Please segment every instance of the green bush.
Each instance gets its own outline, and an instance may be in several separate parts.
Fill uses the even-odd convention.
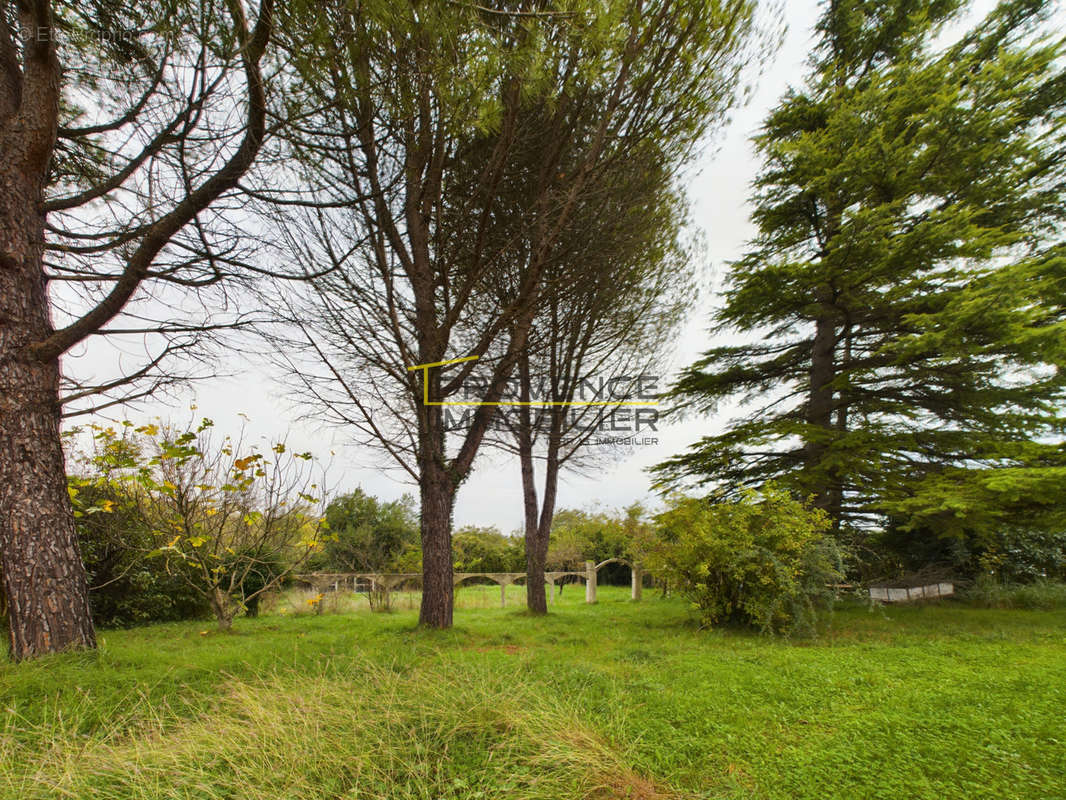
[[[518,537],[507,536],[494,527],[465,526],[454,532],[452,544],[454,569],[460,572],[525,572],[526,564],[524,540]]]
[[[996,532],[994,539],[984,548],[982,564],[994,567],[999,577],[1009,583],[1028,583],[1066,580],[1066,532],[1010,528]]]
[[[908,528],[890,520],[884,529],[864,538],[859,549],[864,556],[861,572],[862,579],[880,578],[916,571],[935,566],[957,577],[974,579],[993,570],[998,582],[1006,585],[1030,583],[1043,580],[1066,581],[1066,532],[1018,526],[1004,527],[993,532],[949,531],[925,527]]]
[[[106,480],[71,477],[68,482],[74,501],[79,545],[90,588],[89,599],[94,623],[101,627],[122,627],[153,622],[172,621],[205,617],[210,612],[207,603],[189,581],[188,566],[181,561],[149,555],[156,546],[156,539],[137,507],[127,496],[114,490]]]
[[[305,571],[346,572],[387,572],[406,571],[420,556],[420,537],[417,511],[413,497],[405,494],[400,500],[385,501],[368,494],[359,487],[351,492],[335,498],[328,505],[325,515],[329,533],[324,539],[324,549],[311,557],[305,567]]]
[[[706,624],[732,623],[754,627],[766,633],[813,633],[819,607],[826,606],[833,596],[831,585],[842,580],[841,557],[836,544],[825,535],[830,526],[825,513],[802,504],[778,489],[765,487],[761,495],[752,493],[740,501],[714,504],[702,499],[684,498],[674,501],[671,509],[657,517],[659,541],[649,549],[647,564],[676,591],[694,604]]]
[[[1034,583],[1015,587],[1012,593],[1012,600],[1014,607],[1031,610],[1054,610],[1066,608],[1066,584],[1041,580]]]
[[[987,574],[979,576],[969,585],[959,591],[957,597],[962,601],[977,608],[1006,608],[1008,602],[1007,595],[1008,591],[1007,586],[993,576]]]

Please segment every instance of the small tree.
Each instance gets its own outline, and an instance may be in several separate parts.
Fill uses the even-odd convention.
[[[330,533],[323,543],[322,555],[314,559],[313,566],[317,569],[340,572],[387,572],[400,571],[400,564],[410,562],[409,553],[418,548],[419,532],[413,497],[406,494],[398,501],[382,501],[357,488],[352,492],[333,499],[326,508],[325,517]]]
[[[78,462],[78,473],[68,477],[68,491],[72,497],[79,547],[88,577],[90,606],[94,625],[112,627],[122,627],[139,624],[204,617],[210,612],[206,599],[190,587],[178,564],[167,564],[164,559],[146,557],[157,546],[155,533],[141,512],[140,504],[131,498],[88,458]]]
[[[311,561],[313,568],[330,571],[382,573],[419,571],[421,556],[418,521],[412,496],[405,494],[400,500],[388,502],[379,500],[357,487],[353,492],[336,498],[327,507],[325,517],[330,534],[324,540],[322,553]],[[371,580],[367,598],[372,610],[388,611],[391,606],[391,593],[387,584],[377,580]],[[315,609],[322,610],[320,602]]]
[[[549,547],[549,563],[557,567],[574,568],[582,567],[584,561],[590,559],[600,561],[610,558],[629,557],[631,541],[625,518],[615,512],[599,510],[562,509],[554,516]]]
[[[524,541],[516,535],[508,536],[494,527],[464,526],[456,531],[453,538],[453,561],[455,570],[461,572],[519,572],[524,570],[525,564]]]
[[[683,497],[674,499],[669,510],[658,516],[660,541],[648,549],[648,565],[694,605],[706,626],[724,622],[754,626],[763,632],[782,633],[813,629],[817,604],[833,595],[829,585],[842,579],[839,551],[831,539],[825,536],[830,526],[826,513],[799,502],[783,491],[767,485],[759,495],[751,491],[739,501],[713,504],[704,499]]]
[[[211,438],[212,421],[204,418],[195,429],[183,431],[151,424],[135,428],[126,422],[124,432],[94,426],[97,444],[95,462],[107,469],[113,484],[137,508],[156,538],[156,546],[147,556],[165,558],[168,567],[209,603],[221,630],[228,630],[239,609],[258,609],[258,597],[277,586],[318,548],[325,521],[313,513],[321,498],[320,486],[312,481],[309,453],[290,453],[284,443],[274,443],[267,454],[244,444],[243,435],[216,442]]]

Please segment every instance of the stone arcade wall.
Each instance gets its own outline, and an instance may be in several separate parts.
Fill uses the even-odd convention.
[[[381,587],[387,592],[395,590],[407,583],[422,581],[422,573],[333,573],[318,572],[293,575],[294,580],[310,585],[315,590],[324,592],[345,589],[358,590],[361,584],[371,589]],[[630,566],[632,575],[631,596],[633,600],[641,601],[642,593],[643,570],[640,564],[632,564],[625,559],[611,558],[597,564],[586,560],[584,571],[553,571],[544,573],[549,589],[550,603],[554,604],[557,582],[568,577],[575,577],[585,581],[587,603],[596,603],[597,579],[598,571],[609,563],[621,563]],[[526,573],[476,573],[456,572],[452,574],[455,587],[470,579],[479,578],[489,579],[501,587],[501,607],[506,607],[506,587],[526,578]]]

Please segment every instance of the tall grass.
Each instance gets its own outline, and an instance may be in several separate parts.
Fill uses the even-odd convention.
[[[1066,615],[1056,612],[964,608],[960,603],[874,609],[845,603],[825,633],[814,641],[786,642],[735,630],[699,630],[684,603],[650,594],[632,604],[624,587],[601,587],[597,606],[568,589],[548,617],[530,617],[518,606],[459,609],[452,631],[417,630],[417,610],[238,619],[233,633],[218,633],[206,622],[101,632],[101,650],[0,667],[0,800],[83,798],[90,800],[376,800],[380,798],[431,800],[662,800],[666,798],[818,800],[825,797],[1066,798],[1066,767],[1061,712],[1066,696]],[[499,600],[498,587],[487,587],[486,600]]]
[[[76,704],[28,733],[13,730],[20,722],[9,717],[0,745],[0,784],[5,798],[115,798],[232,800],[358,798],[362,800],[424,800],[505,797],[521,800],[596,797],[666,798],[676,796],[634,771],[624,754],[583,721],[579,709],[566,702],[547,704],[522,669],[471,668],[442,677],[437,671],[347,659],[341,664],[324,664],[312,675],[285,669],[251,682],[223,678],[224,692],[192,718],[181,718],[136,702],[108,726],[84,737],[71,736],[78,725]],[[11,770],[11,765],[33,763],[29,771]]]
[[[993,609],[1016,609],[1049,611],[1066,609],[1066,584],[1047,581],[1039,581],[1029,584],[1005,584],[993,576],[981,575],[961,593],[960,599],[978,608]]]

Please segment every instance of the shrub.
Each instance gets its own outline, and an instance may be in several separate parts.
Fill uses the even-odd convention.
[[[271,446],[269,456],[244,443],[244,429],[234,438],[212,439],[213,421],[206,419],[187,430],[152,424],[136,427],[127,421],[119,429],[94,425],[68,432],[78,473],[68,479],[77,519],[82,521],[84,554],[92,585],[101,587],[145,573],[141,566],[161,564],[166,575],[179,577],[182,591],[193,589],[214,613],[220,629],[228,629],[240,609],[257,610],[256,598],[273,588],[318,549],[323,520],[313,513],[321,499],[318,484],[312,482],[310,453],[290,453],[282,441]],[[123,565],[115,578],[101,582],[93,569],[98,560],[110,571],[114,552],[132,563]],[[77,448],[78,437],[88,433],[87,449]],[[143,596],[150,587],[134,584],[132,592]],[[91,490],[99,492],[104,486],[108,495],[96,500]],[[95,544],[102,543],[102,553],[93,552]]]
[[[309,560],[306,571],[374,573],[405,571],[414,556],[420,555],[420,537],[418,516],[413,497],[406,495],[395,501],[384,501],[368,494],[359,487],[351,492],[335,498],[327,506],[325,514],[329,535],[324,538],[323,549]]]
[[[1036,610],[1054,610],[1066,608],[1066,584],[1040,580],[1034,583],[1015,587],[1012,592],[1012,600],[1014,607],[1023,609]]]
[[[189,570],[181,563],[167,563],[166,559],[148,554],[155,548],[155,537],[136,504],[104,479],[71,477],[67,480],[74,501],[79,545],[90,587],[89,600],[94,623],[101,627],[126,627],[143,623],[172,621],[204,617],[210,612],[207,602],[193,587]]]
[[[936,566],[958,577],[976,579],[992,570],[999,582],[1006,585],[1030,583],[1043,580],[1066,581],[1066,532],[1019,526],[1008,526],[992,532],[938,530],[926,527],[907,528],[891,520],[885,529],[865,539],[864,578],[889,576]]]
[[[673,502],[669,510],[658,517],[659,541],[648,550],[647,565],[668,582],[669,586],[694,604],[706,624],[730,623],[748,625],[769,633],[813,633],[819,606],[826,605],[833,595],[830,585],[842,579],[840,552],[833,541],[825,536],[830,524],[824,512],[807,507],[776,488],[766,486],[760,494],[751,493],[740,501],[714,504],[702,499],[682,498]]]
[[[524,572],[526,568],[524,539],[514,536],[507,536],[494,527],[465,526],[454,532],[453,539],[453,564],[456,571],[463,572]]]

